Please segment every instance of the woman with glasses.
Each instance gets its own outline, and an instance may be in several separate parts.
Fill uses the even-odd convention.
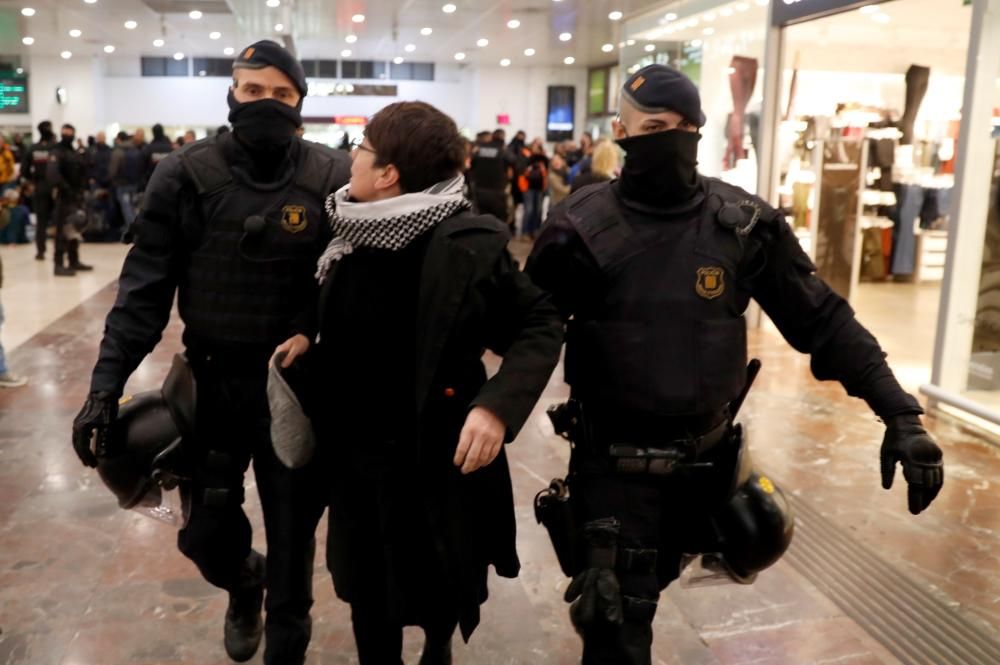
[[[510,234],[501,220],[473,214],[462,192],[465,145],[453,121],[434,107],[414,101],[387,106],[370,120],[364,139],[353,146],[351,182],[328,199],[334,238],[319,263],[317,277],[321,281],[319,343],[313,358],[323,383],[316,392],[316,430],[330,469],[330,523],[327,558],[338,596],[351,604],[354,631],[361,665],[400,663],[403,625],[420,625],[427,635],[421,664],[451,663],[451,636],[457,624],[467,640],[479,622],[479,605],[485,601],[488,565],[507,578],[518,575],[512,490],[503,444],[512,441],[532,410],[556,364],[562,340],[562,323],[548,297],[527,279],[506,250]],[[504,357],[498,373],[488,381],[481,357],[484,348]]]

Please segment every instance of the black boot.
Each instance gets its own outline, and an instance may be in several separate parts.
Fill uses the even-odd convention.
[[[419,665],[452,665],[452,634],[450,631],[445,635],[426,632],[425,643],[419,663]]]
[[[225,620],[224,643],[227,654],[235,662],[244,662],[250,660],[257,652],[263,633],[264,626],[261,612],[263,603],[265,583],[265,557],[255,551],[251,551],[245,562],[236,588],[231,590]]]
[[[63,255],[57,254],[55,258],[54,273],[55,276],[74,276],[77,272],[71,267],[64,266]]]
[[[80,240],[72,240],[70,243],[68,252],[69,264],[72,269],[76,271],[89,271],[94,270],[92,266],[81,263],[79,259],[79,254]]]

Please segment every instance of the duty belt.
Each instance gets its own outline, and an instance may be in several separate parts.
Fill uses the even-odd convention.
[[[615,465],[615,469],[620,473],[637,474],[665,475],[671,473],[679,466],[689,467],[710,466],[710,464],[698,463],[698,458],[705,452],[713,448],[726,438],[730,430],[730,421],[726,419],[701,436],[666,441],[654,446],[638,446],[633,444],[613,443],[608,446],[608,452]]]

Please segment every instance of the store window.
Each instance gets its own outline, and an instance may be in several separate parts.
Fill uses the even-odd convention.
[[[382,79],[386,77],[386,63],[379,61],[357,61],[345,60],[341,62],[341,78],[348,79]]]
[[[183,58],[179,60],[173,58],[163,57],[144,57],[141,58],[141,76],[148,77],[179,76],[185,77],[189,75],[189,58]]]
[[[389,78],[393,80],[409,80],[434,81],[434,63],[404,62],[399,64],[393,63],[390,66]]]
[[[193,58],[193,71],[195,76],[204,77],[232,77],[232,60],[224,58]]]

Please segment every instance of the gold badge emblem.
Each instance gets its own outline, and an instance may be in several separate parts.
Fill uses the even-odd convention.
[[[282,228],[289,233],[298,233],[304,230],[308,224],[305,206],[293,205],[287,205],[282,208]]]
[[[717,298],[723,294],[725,290],[724,273],[723,269],[718,267],[704,267],[698,269],[697,273],[696,288],[696,292],[700,297],[711,300]]]
[[[761,489],[767,494],[773,494],[775,491],[775,487],[772,481],[768,477],[760,477],[758,482]]]

